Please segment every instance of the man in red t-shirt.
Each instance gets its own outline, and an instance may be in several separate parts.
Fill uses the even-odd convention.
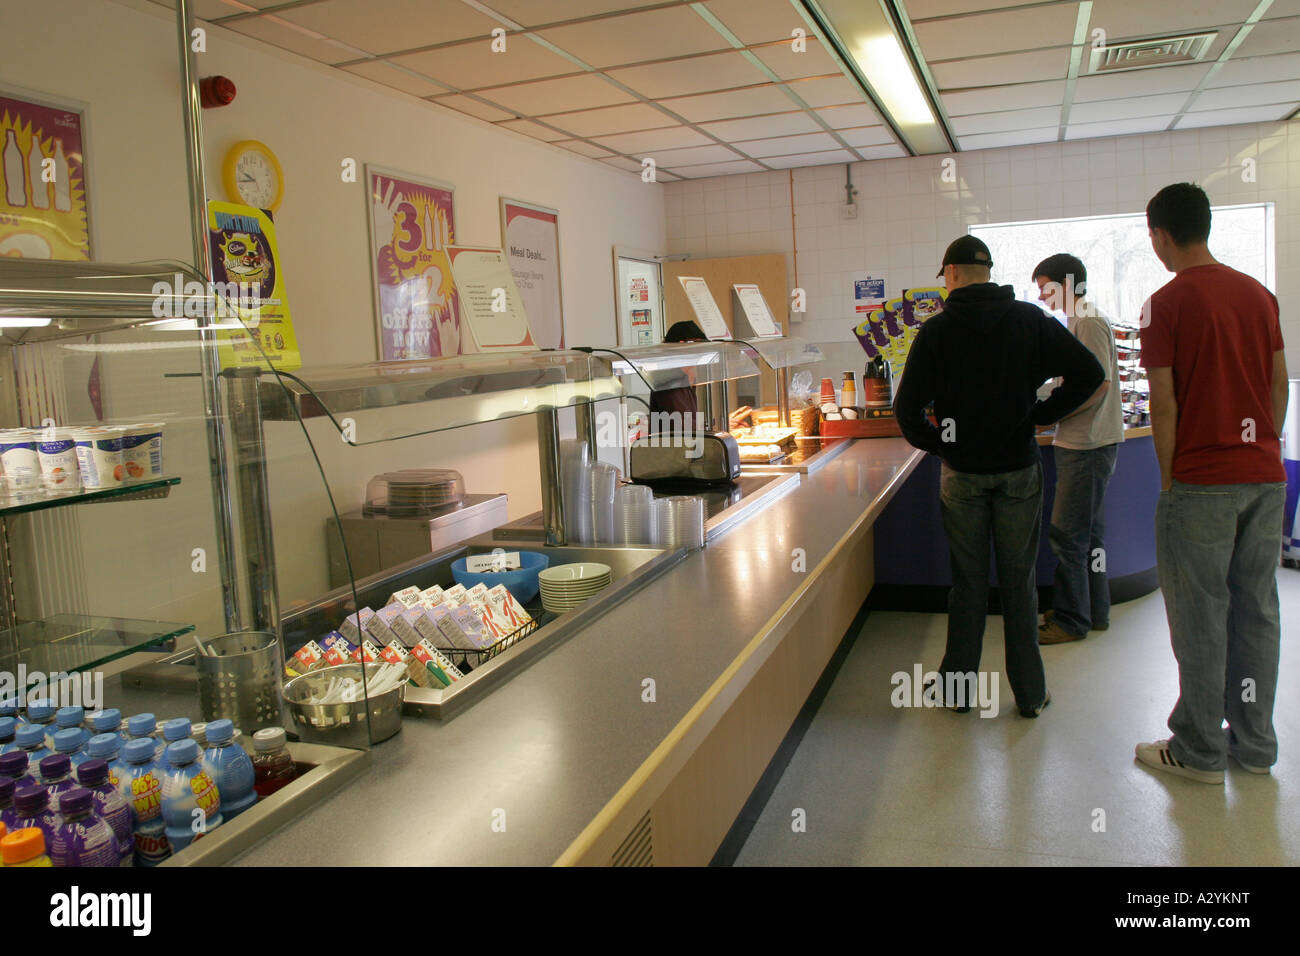
[[[1180,680],[1180,697],[1168,721],[1171,738],[1137,745],[1136,758],[1147,766],[1208,783],[1222,784],[1229,754],[1248,772],[1267,775],[1278,754],[1272,718],[1278,671],[1280,621],[1276,574],[1280,556],[1285,482],[1279,438],[1287,403],[1287,372],[1276,297],[1255,280],[1220,263],[1208,251],[1211,216],[1208,198],[1200,187],[1185,183],[1164,187],[1148,204],[1147,217],[1153,250],[1174,277],[1143,306],[1141,362],[1148,371],[1152,432],[1163,484],[1155,518],[1158,569]]]

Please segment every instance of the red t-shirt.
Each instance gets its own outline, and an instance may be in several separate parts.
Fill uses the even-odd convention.
[[[1141,330],[1141,364],[1147,369],[1171,366],[1179,412],[1172,479],[1191,484],[1210,485],[1285,481],[1278,427],[1273,421],[1271,398],[1274,353],[1283,349],[1277,298],[1256,280],[1223,264],[1212,264],[1184,269],[1154,294],[1148,304],[1150,324]],[[1254,422],[1254,441],[1247,440],[1249,425],[1248,418]]]

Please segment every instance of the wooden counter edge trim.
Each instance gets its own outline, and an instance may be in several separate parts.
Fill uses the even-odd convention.
[[[738,676],[755,673],[772,651],[770,644],[760,656],[771,635],[809,592],[818,585],[825,570],[876,517],[925,456],[925,452],[914,450],[904,464],[793,593],[780,606],[705,692],[555,862],[553,866],[572,866],[592,863],[588,858],[598,842],[624,817],[628,830],[636,818],[648,810],[672,778],[662,780],[654,793],[646,792],[646,785],[666,770],[678,771],[689,757],[689,752],[676,753],[683,743],[694,737],[696,748],[743,688],[731,686]],[[635,801],[638,805],[633,813],[629,811]]]

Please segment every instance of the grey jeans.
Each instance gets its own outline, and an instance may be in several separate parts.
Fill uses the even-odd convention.
[[[1276,762],[1277,746],[1272,717],[1278,676],[1280,617],[1276,576],[1280,555],[1285,483],[1194,485],[1174,481],[1171,488],[1160,495],[1156,515],[1158,572],[1170,626],[1171,642],[1179,670],[1180,696],[1168,721],[1173,754],[1185,765],[1209,771],[1225,769],[1229,749],[1245,763],[1266,768]]]
[[[950,592],[946,651],[939,669],[940,674],[977,672],[982,651],[990,575],[990,541],[996,556],[1003,616],[1007,676],[1019,707],[1039,707],[1046,695],[1045,676],[1038,644],[1035,568],[1041,532],[1042,466],[1037,462],[1026,468],[1006,473],[976,474],[956,471],[945,464],[941,467],[940,504],[949,547],[953,585]]]

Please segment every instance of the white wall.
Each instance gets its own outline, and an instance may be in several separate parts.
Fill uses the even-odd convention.
[[[793,333],[817,342],[853,342],[850,274],[861,269],[887,278],[887,293],[894,296],[905,287],[933,285],[946,244],[972,224],[1142,212],[1150,196],[1169,183],[1190,180],[1204,185],[1214,205],[1266,201],[1275,202],[1277,291],[1292,375],[1300,374],[1300,318],[1294,306],[1300,292],[1300,121],[1291,121],[956,153],[957,182],[942,181],[942,155],[855,163],[851,169],[860,211],[857,221],[841,220],[846,169],[840,165],[670,183],[665,187],[669,252],[712,257],[783,251],[789,256],[789,282],[794,288],[797,244],[798,285],[807,291],[808,311]],[[1242,183],[1242,159],[1256,159],[1256,183]],[[855,362],[844,369],[862,365],[856,344],[836,352]]]
[[[494,128],[214,27],[199,61],[201,75],[222,74],[234,79],[240,94],[229,108],[203,111],[209,195],[221,197],[220,160],[233,142],[251,137],[271,145],[286,171],[287,188],[275,223],[292,311],[305,365],[374,361],[376,354],[363,184],[341,182],[340,161],[350,157],[448,181],[456,186],[457,240],[499,245],[498,195],[504,194],[555,207],[560,211],[564,306],[569,344],[614,345],[615,327],[611,248],[616,243],[661,250],[665,243],[662,187],[531,139]],[[191,258],[175,29],[167,11],[146,3],[119,4],[98,0],[4,0],[0,28],[0,85],[84,103],[88,114],[91,211],[97,258],[109,261]],[[211,583],[196,585],[187,560],[192,546],[212,546],[201,426],[192,412],[196,386],[190,385],[171,450],[191,492],[176,491],[171,500],[83,510],[87,537],[109,535],[132,560],[130,573],[90,573],[90,611],[193,619],[214,627]],[[311,427],[340,509],[359,508],[367,478],[378,472],[412,466],[455,467],[464,473],[469,492],[509,492],[512,517],[540,508],[534,420],[530,417],[364,449],[350,449],[318,422]],[[282,604],[311,598],[327,586],[323,525],[329,509],[305,443],[289,426],[271,426],[271,477]],[[160,398],[157,369],[132,365],[140,381],[122,381],[123,362],[113,359],[105,377],[111,415],[135,417],[175,402],[169,393]]]

